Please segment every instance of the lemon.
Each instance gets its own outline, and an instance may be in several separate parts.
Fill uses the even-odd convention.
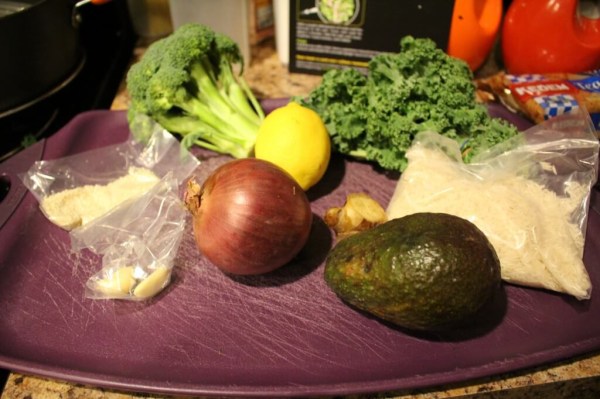
[[[286,105],[275,110],[268,114],[260,126],[255,145],[255,158],[272,162],[289,173],[299,184],[305,190],[316,184],[323,176],[328,166],[331,153],[331,146],[328,132],[320,116],[313,110],[292,101]]]

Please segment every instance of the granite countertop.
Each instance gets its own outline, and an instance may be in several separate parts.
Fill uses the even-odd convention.
[[[391,397],[400,399],[413,398],[517,398],[524,399],[535,398],[556,399],[560,398],[591,399],[600,397],[600,351],[575,358],[535,368],[462,383],[415,390],[383,393],[378,397]],[[319,76],[289,73],[279,61],[272,40],[252,49],[252,60],[244,73],[252,89],[259,98],[278,98],[306,94],[321,81]],[[165,396],[115,391],[91,387],[13,372],[9,374],[0,399],[102,399],[175,398]],[[129,100],[123,85],[114,100],[112,110],[122,110],[127,108]],[[140,46],[136,51],[135,57],[143,52],[144,46]]]

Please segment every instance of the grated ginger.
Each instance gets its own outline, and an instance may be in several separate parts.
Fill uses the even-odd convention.
[[[134,198],[146,192],[160,180],[152,171],[144,168],[131,167],[126,175],[115,180],[105,185],[86,185],[61,191],[46,197],[40,202],[41,209],[51,222],[67,230],[81,226],[105,214],[115,207],[129,199]]]
[[[493,179],[487,179],[470,172],[462,164],[452,160],[440,151],[426,148],[415,144],[406,154],[409,162],[399,181],[386,211],[389,219],[396,218],[418,212],[438,212],[451,214],[469,220],[484,232],[494,247],[500,260],[502,279],[510,283],[547,289],[572,295],[580,299],[588,299],[591,293],[591,281],[583,263],[584,236],[578,225],[571,222],[572,214],[583,202],[588,189],[580,184],[570,184],[567,197],[559,196],[534,181],[513,174],[499,175]]]

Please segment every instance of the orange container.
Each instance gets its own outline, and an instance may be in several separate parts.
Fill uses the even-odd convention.
[[[502,30],[502,48],[505,66],[509,72],[514,74],[537,73],[575,73],[600,68],[600,19],[593,11],[586,15],[578,0],[514,0],[506,14]]]
[[[454,6],[449,39],[447,53],[452,56],[465,60],[473,71],[481,66],[489,54],[495,42],[501,24],[503,11],[502,0],[456,0]]]

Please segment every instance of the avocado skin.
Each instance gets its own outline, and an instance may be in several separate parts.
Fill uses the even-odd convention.
[[[392,323],[408,329],[428,331],[447,330],[464,321],[481,309],[491,298],[501,284],[500,266],[496,252],[484,234],[472,223],[464,219],[444,213],[417,213],[400,218],[391,220],[374,228],[348,237],[340,241],[330,252],[326,261],[324,276],[329,287],[342,299],[355,307]]]

